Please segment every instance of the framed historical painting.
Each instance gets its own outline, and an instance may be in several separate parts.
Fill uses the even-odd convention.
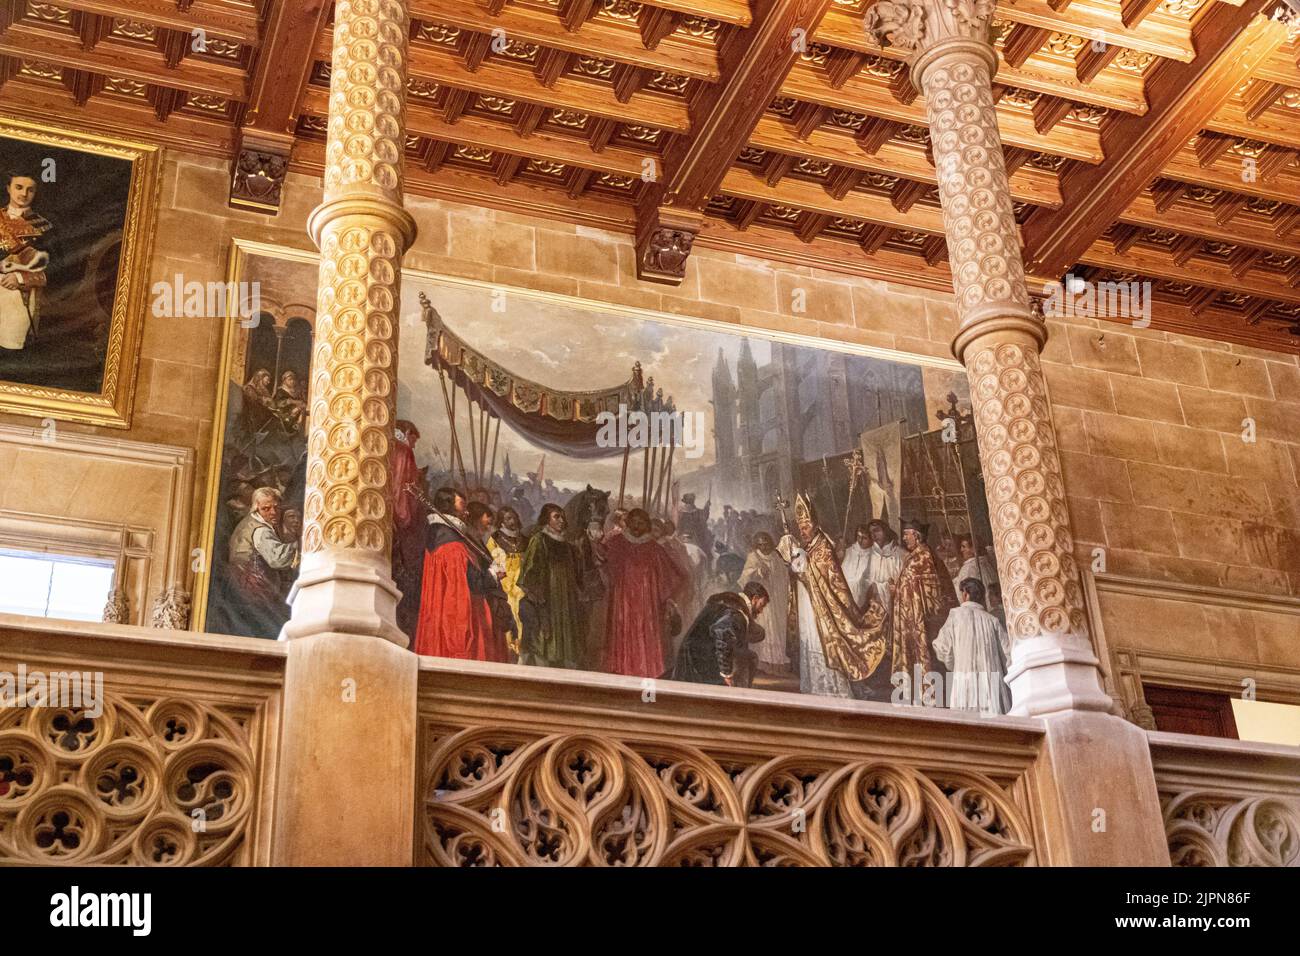
[[[0,201],[0,411],[124,428],[130,425],[141,330],[147,305],[148,275],[158,194],[158,154],[155,147],[101,135],[0,118],[0,172],[4,186]]]
[[[393,572],[402,596],[397,620],[417,653],[871,699],[896,691],[898,670],[939,669],[935,641],[950,612],[974,596],[992,621],[1002,610],[965,370],[958,363],[406,270],[403,275],[398,382],[390,472],[395,486]],[[249,290],[259,312],[227,322],[202,544],[207,560],[196,590],[196,628],[213,632],[275,639],[290,615],[287,599],[299,564],[308,441],[307,386],[315,329],[316,255],[236,241],[227,282]],[[726,666],[715,666],[718,627],[744,624]]]

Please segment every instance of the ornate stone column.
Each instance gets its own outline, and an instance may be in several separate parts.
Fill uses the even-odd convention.
[[[394,429],[401,261],[415,234],[415,224],[403,207],[404,122],[408,17],[405,0],[340,0],[336,3],[324,200],[309,219],[308,230],[321,250],[316,331],[310,381],[310,423],[301,569],[291,595],[292,617],[280,636],[289,642],[274,851],[277,864],[408,865],[411,859],[416,661],[395,621],[399,593],[391,578],[392,518],[389,455]],[[339,798],[344,775],[349,798]]]
[[[998,57],[987,36],[994,5],[990,0],[881,0],[868,12],[868,27],[882,43],[911,49],[912,82],[924,93],[960,322],[952,349],[967,368],[1009,630],[1014,643],[1011,678],[1015,714],[1041,714],[1065,709],[1110,711],[1089,637],[1055,435],[1038,355],[1047,335],[1044,323],[1031,312],[992,93]]]
[[[1054,429],[1039,354],[1048,332],[1031,310],[992,92],[998,60],[987,31],[996,5],[990,0],[880,0],[868,11],[867,28],[881,44],[909,49],[912,81],[925,97],[959,318],[953,353],[967,366],[997,559],[1013,647],[1009,674],[1014,714],[1046,717],[1047,732],[1041,764],[1053,864],[1167,864],[1160,813],[1145,733],[1114,715],[1089,635]]]

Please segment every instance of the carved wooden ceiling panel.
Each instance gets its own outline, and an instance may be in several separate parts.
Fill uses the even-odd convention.
[[[951,288],[924,107],[896,50],[879,48],[864,30],[864,0],[412,0],[408,144],[409,191],[633,233],[643,245],[653,226],[696,232],[702,245],[942,289]],[[1043,283],[1072,271],[1096,279],[1151,280],[1169,328],[1292,351],[1300,347],[1300,29],[1276,0],[1008,0],[1000,3],[992,34],[1000,56],[997,108],[1029,273]],[[233,203],[274,212],[284,168],[321,173],[333,27],[326,0],[0,0],[0,111],[124,131],[164,144],[231,157]],[[674,281],[670,270],[647,278]]]

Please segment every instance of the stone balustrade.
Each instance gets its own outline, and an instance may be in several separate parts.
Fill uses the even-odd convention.
[[[1242,742],[1152,731],[1149,738],[1171,861],[1174,866],[1300,866],[1300,748]]]
[[[102,865],[263,865],[270,862],[270,790],[279,737],[285,646],[272,642],[117,625],[66,622],[0,614],[0,691],[6,692],[5,706],[0,707],[0,863]],[[21,689],[4,683],[9,677],[29,688],[28,706],[8,706],[11,686],[22,701]]]
[[[1035,774],[1044,731],[1034,719],[965,717],[946,712],[590,674],[427,659],[420,661],[417,863],[440,866],[546,865],[687,866],[842,865],[964,866],[1031,865],[1042,861],[1044,823],[1037,811]]]
[[[953,712],[422,657],[409,712],[393,718],[417,726],[410,820],[415,866],[577,865],[704,866],[803,865],[1016,866],[1069,864],[1078,833],[1096,818],[1076,819],[1056,777],[1050,747],[1104,745],[1056,740],[1043,718],[982,718]],[[34,864],[180,865],[265,865],[274,859],[271,836],[283,724],[286,643],[0,615],[0,681],[40,675],[49,691],[82,690],[81,707],[50,699],[0,709],[0,862]],[[1300,865],[1300,749],[1152,732],[1150,793],[1117,793],[1107,815],[1138,813],[1157,796],[1163,817],[1140,821],[1167,838],[1173,865]],[[341,786],[324,814],[346,826],[351,790]]]

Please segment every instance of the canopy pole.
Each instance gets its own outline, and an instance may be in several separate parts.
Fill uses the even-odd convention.
[[[670,441],[661,477],[661,495],[656,497],[656,508],[662,507],[662,512],[665,518],[669,516],[671,508],[671,479],[676,437],[675,419],[670,431]]]
[[[495,474],[495,466],[501,423],[501,419],[495,416],[495,430],[492,447],[492,453],[491,466],[489,474],[492,486],[495,486],[496,477]]]
[[[480,461],[481,465],[480,482],[480,487],[486,488],[485,482],[489,474],[487,463],[487,449],[490,432],[490,420],[487,407],[483,405],[480,409],[480,429],[481,443]]]
[[[648,508],[649,485],[651,473],[650,462],[650,448],[647,446],[644,451],[643,462],[643,471],[642,494],[640,504],[640,508]]]
[[[663,456],[658,445],[653,446],[652,464],[651,496],[648,510],[653,514],[658,512],[662,476],[663,472]]]
[[[449,396],[445,372],[439,367],[439,379],[442,390],[451,436],[451,464],[453,475],[458,463],[463,485],[467,487],[468,483],[466,477],[462,458],[460,453],[457,430],[456,414],[455,389],[451,389]]]
[[[466,405],[469,428],[469,440],[471,449],[472,465],[476,475],[476,479],[481,485],[481,471],[478,460],[478,443],[475,431],[473,412],[473,404],[467,393],[467,400]]]
[[[618,507],[621,511],[624,507],[625,497],[625,492],[630,454],[630,446],[625,444],[621,473]]]

